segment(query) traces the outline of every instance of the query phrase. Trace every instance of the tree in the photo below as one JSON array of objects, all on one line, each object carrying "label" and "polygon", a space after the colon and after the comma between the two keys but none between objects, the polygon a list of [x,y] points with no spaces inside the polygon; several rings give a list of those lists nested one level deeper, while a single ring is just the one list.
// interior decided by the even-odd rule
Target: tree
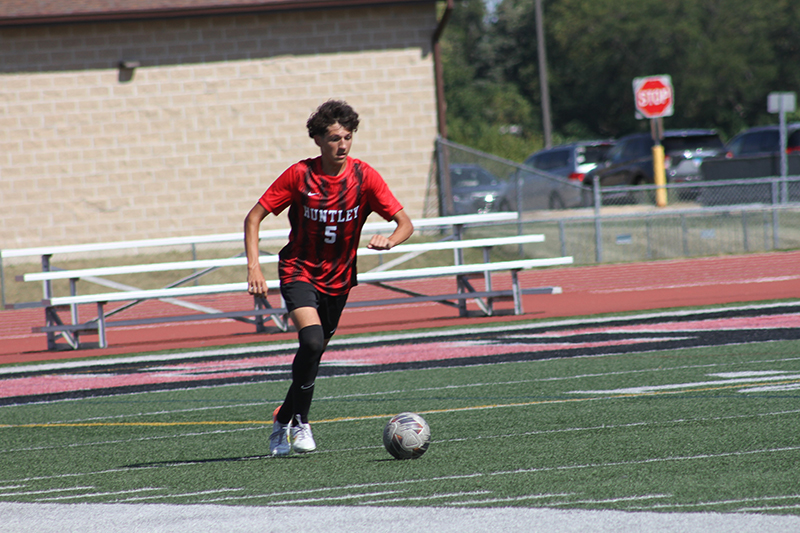
[{"label": "tree", "polygon": [[[556,138],[565,139],[619,136],[636,130],[648,130],[648,122],[634,118],[632,80],[637,76],[671,74],[675,91],[675,115],[664,120],[667,128],[704,127],[718,129],[726,138],[749,126],[776,121],[765,109],[769,91],[800,91],[800,3],[788,0],[544,0],[545,26],[553,126]],[[477,147],[484,133],[478,125],[514,120],[524,124],[530,140],[539,138],[529,128],[540,128],[540,96],[537,60],[534,0],[503,0],[491,21],[475,4],[477,0],[469,0],[457,6],[449,31],[462,36],[460,47],[451,46],[445,61],[445,72],[454,92],[448,92],[448,104],[454,106],[447,119],[477,138],[458,141]],[[459,65],[461,69],[460,77],[447,69]],[[469,5],[470,17],[461,12]],[[467,22],[471,32],[460,29]],[[462,107],[468,101],[469,112]]]},{"label": "tree", "polygon": [[494,64],[494,53],[488,40],[488,15],[483,0],[465,0],[456,7],[442,41],[445,93],[447,104],[447,117],[449,137],[453,141],[514,160],[521,160],[541,144],[541,123],[537,119],[531,102],[520,94],[516,86],[498,77]]}]

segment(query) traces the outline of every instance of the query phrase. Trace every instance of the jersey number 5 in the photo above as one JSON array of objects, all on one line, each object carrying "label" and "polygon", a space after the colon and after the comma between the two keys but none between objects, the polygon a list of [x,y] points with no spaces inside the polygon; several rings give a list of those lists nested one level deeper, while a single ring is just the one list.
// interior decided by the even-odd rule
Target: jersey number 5
[{"label": "jersey number 5", "polygon": [[325,226],[325,235],[324,242],[330,244],[335,243],[337,238],[337,230],[338,226]]}]

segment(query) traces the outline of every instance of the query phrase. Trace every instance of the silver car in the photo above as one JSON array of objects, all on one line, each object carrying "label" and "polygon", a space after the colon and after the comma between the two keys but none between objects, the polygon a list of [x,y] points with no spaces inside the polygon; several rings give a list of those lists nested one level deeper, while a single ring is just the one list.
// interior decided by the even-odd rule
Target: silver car
[{"label": "silver car", "polygon": [[[551,209],[559,209],[577,207],[582,206],[582,183],[584,175],[605,159],[607,153],[614,145],[614,140],[588,140],[565,144],[538,151],[530,155],[523,163],[527,166],[532,167],[544,173],[544,179],[539,178],[540,186],[536,187],[529,186],[528,189],[538,189],[535,194],[543,196],[542,200],[546,200],[546,204],[542,206]],[[541,200],[538,204],[545,204]]]},{"label": "silver car", "polygon": [[513,187],[509,183],[498,178],[482,167],[476,164],[454,164],[449,167],[455,214],[463,214],[480,213],[515,210]]}]

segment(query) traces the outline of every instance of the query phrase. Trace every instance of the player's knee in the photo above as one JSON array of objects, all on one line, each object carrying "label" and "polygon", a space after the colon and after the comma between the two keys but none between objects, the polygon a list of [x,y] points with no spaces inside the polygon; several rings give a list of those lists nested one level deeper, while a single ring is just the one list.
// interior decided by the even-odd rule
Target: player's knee
[{"label": "player's knee", "polygon": [[292,364],[292,378],[294,383],[300,386],[304,389],[309,389],[313,386],[318,370],[319,365],[325,346],[323,331],[321,325],[312,325],[302,329],[299,333],[300,346]]},{"label": "player's knee", "polygon": [[307,326],[298,333],[300,347],[300,351],[307,355],[311,359],[320,357],[325,347],[325,341],[322,326],[320,325],[314,325],[310,326]]}]

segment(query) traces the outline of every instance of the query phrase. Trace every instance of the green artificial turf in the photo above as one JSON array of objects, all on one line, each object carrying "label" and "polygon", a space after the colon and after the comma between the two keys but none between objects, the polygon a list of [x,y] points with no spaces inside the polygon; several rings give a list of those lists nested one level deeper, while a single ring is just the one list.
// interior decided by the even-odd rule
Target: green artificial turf
[{"label": "green artificial turf", "polygon": [[[285,395],[287,382],[232,385],[0,407],[0,502],[64,502],[211,503],[235,505],[367,505],[468,507],[505,506],[630,510],[800,513],[800,439],[798,435],[800,358],[797,341],[766,343],[438,369],[416,370],[318,379],[311,420],[319,451],[277,459],[267,455],[272,411]],[[396,461],[382,448],[381,431],[391,415],[404,411],[421,412],[432,429],[432,444],[425,455],[414,461]]]}]

